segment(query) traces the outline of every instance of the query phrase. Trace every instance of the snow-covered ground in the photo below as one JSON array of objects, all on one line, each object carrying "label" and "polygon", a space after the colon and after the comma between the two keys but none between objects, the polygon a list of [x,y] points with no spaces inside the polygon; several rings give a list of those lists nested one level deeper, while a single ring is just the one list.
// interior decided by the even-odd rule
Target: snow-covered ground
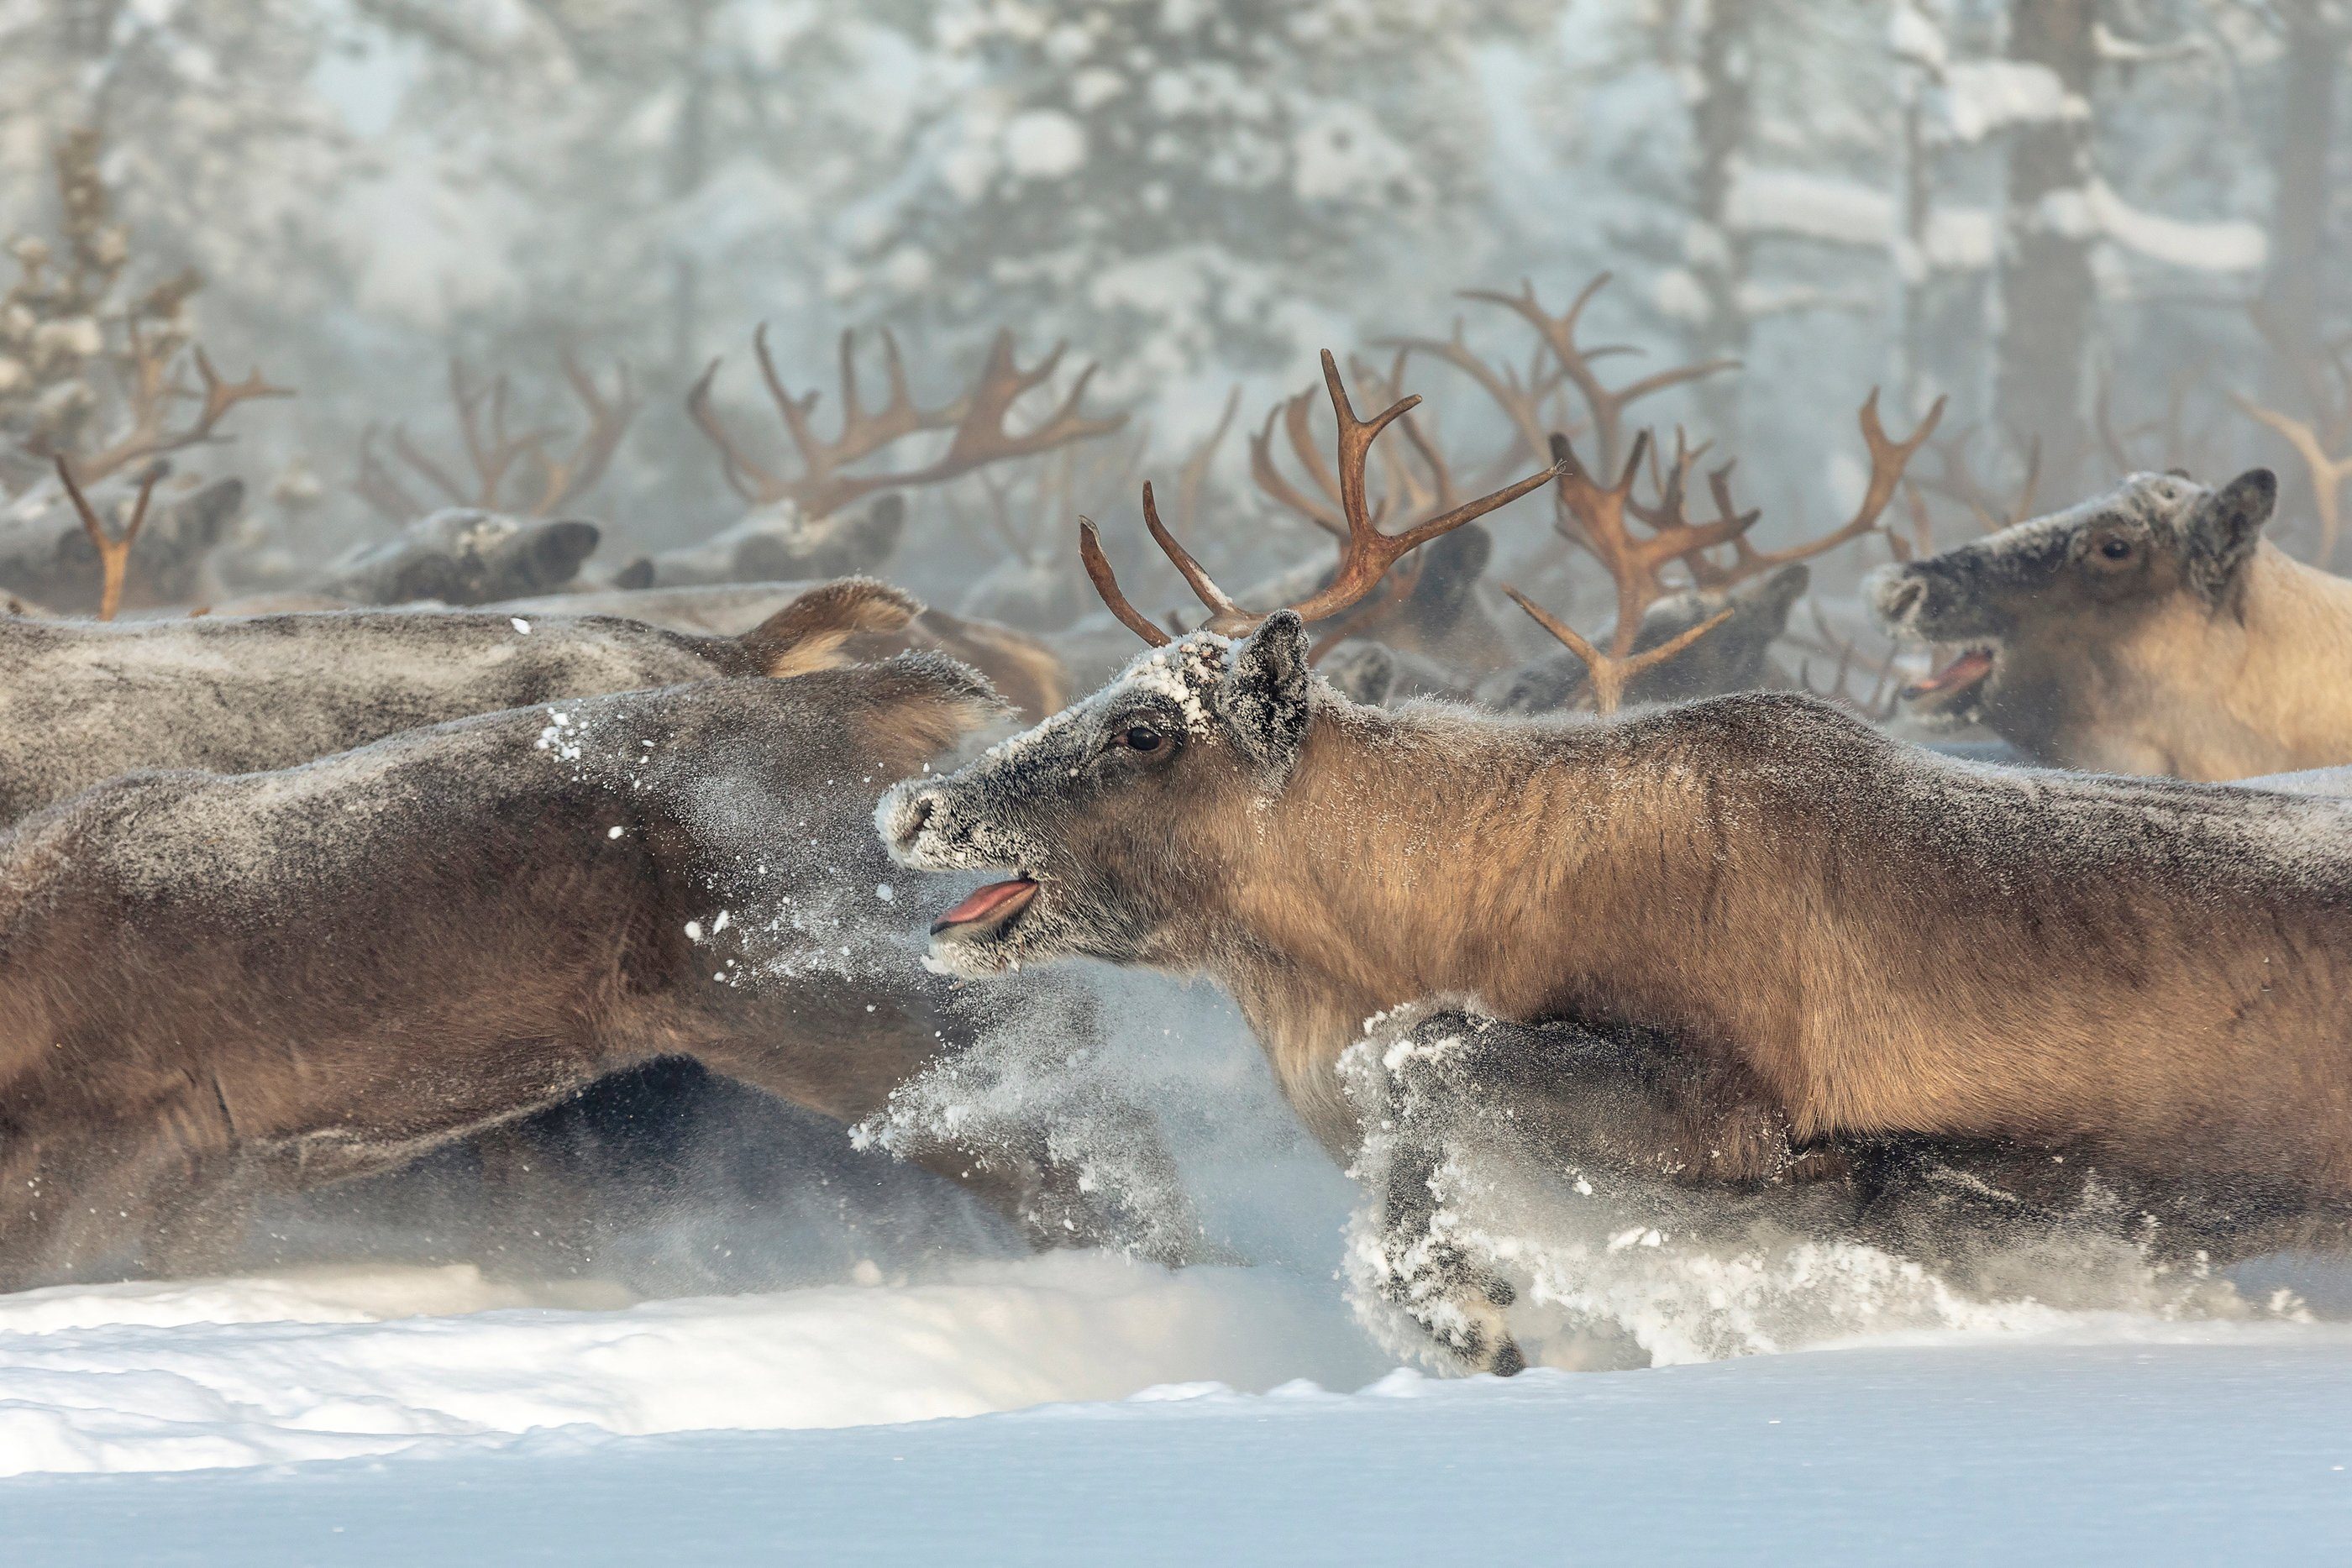
[{"label": "snow-covered ground", "polygon": [[935,1286],[830,1289],[594,1312],[513,1307],[459,1272],[37,1297],[11,1302],[0,1353],[0,1449],[13,1464],[115,1472],[24,1474],[0,1483],[8,1561],[222,1563],[1424,1562],[1507,1551],[1546,1561],[2214,1562],[2343,1560],[2352,1539],[2352,1328],[2325,1323],[2171,1323],[2117,1317],[2021,1335],[1946,1333],[1687,1366],[1449,1382],[1375,1368],[1369,1346],[1307,1282],[1226,1269],[1178,1279],[1097,1258],[1044,1260]]},{"label": "snow-covered ground", "polygon": [[[837,1200],[779,1221],[772,1284],[646,1292],[643,1278],[529,1282],[462,1264],[323,1263],[207,1281],[64,1288],[0,1298],[0,1535],[6,1563],[396,1563],[810,1561],[970,1563],[1417,1562],[1472,1552],[1617,1561],[1859,1559],[2184,1562],[2340,1558],[2351,1542],[2352,1293],[2336,1267],[2287,1260],[2221,1280],[2145,1270],[2127,1255],[2021,1256],[1992,1293],[1969,1293],[1863,1247],[1751,1241],[1700,1247],[1593,1212],[1526,1175],[1465,1206],[1461,1239],[1511,1264],[1534,1372],[1510,1382],[1425,1376],[1358,1317],[1344,1283],[1351,1188],[1296,1129],[1227,1005],[1203,991],[1120,982],[1099,1068],[1155,1105],[1211,1236],[1247,1261],[1173,1273],[1103,1252],[992,1257],[908,1234]],[[751,1254],[755,1214],[734,1214],[724,1233]],[[1034,1094],[1034,1075],[1008,1070],[996,1092]],[[709,1214],[667,1227],[700,1238]]]}]

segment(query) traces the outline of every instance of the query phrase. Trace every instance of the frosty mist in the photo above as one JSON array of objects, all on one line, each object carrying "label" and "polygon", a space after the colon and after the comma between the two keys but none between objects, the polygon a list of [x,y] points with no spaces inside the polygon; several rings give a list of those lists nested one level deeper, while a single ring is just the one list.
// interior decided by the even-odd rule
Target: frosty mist
[{"label": "frosty mist", "polygon": [[[223,366],[259,363],[299,398],[242,410],[238,445],[198,465],[243,477],[268,546],[320,560],[384,528],[352,486],[364,430],[400,419],[429,451],[452,450],[446,356],[515,374],[516,423],[580,420],[558,364],[569,346],[603,382],[625,361],[644,409],[583,505],[619,530],[605,553],[691,545],[741,515],[678,400],[715,355],[720,403],[757,417],[747,332],[763,319],[786,367],[824,366],[839,328],[898,326],[933,382],[976,361],[1001,324],[1101,363],[1097,391],[1150,420],[1153,445],[1176,454],[1208,429],[1235,380],[1254,408],[1306,379],[1318,346],[1445,332],[1457,313],[1480,348],[1507,340],[1503,322],[1454,295],[1530,277],[1552,294],[1614,268],[1603,329],[1659,361],[1738,357],[1744,373],[1700,384],[1675,411],[1740,452],[1746,479],[1772,507],[1855,481],[1818,433],[1872,382],[1911,412],[1949,390],[1958,423],[1988,424],[1974,478],[2014,477],[2037,436],[2046,496],[2113,464],[2110,444],[2145,464],[2164,427],[2196,439],[2204,470],[2286,451],[2221,395],[2288,399],[2300,351],[2342,308],[2324,276],[2330,124],[2294,86],[2336,38],[2324,8],[2158,5],[2099,27],[2077,4],[1586,5],[1533,0],[1094,6],[1071,0],[786,6],[758,0],[381,7],[241,0],[121,13],[107,34],[72,6],[30,6],[3,24],[14,136],[0,146],[0,207],[18,231],[53,233],[52,133],[93,126],[143,285],[190,266],[203,280],[188,308]],[[993,560],[971,532],[919,501],[901,575],[946,604]]]}]

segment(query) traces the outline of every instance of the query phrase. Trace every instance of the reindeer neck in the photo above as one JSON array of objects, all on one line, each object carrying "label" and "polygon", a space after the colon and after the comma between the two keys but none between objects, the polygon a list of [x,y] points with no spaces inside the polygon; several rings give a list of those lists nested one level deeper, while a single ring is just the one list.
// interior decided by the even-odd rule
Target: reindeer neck
[{"label": "reindeer neck", "polygon": [[1583,974],[1628,962],[1616,946],[1633,925],[1636,895],[1652,910],[1696,904],[1675,896],[1675,867],[1701,859],[1671,850],[1690,841],[1689,778],[1677,777],[1665,752],[1609,725],[1509,723],[1437,705],[1392,711],[1319,706],[1294,777],[1234,853],[1219,978],[1238,998],[1292,1097],[1318,1122],[1309,1103],[1328,1093],[1329,1069],[1370,1017],[1404,1003],[1456,994],[1508,1017],[1541,1013]]},{"label": "reindeer neck", "polygon": [[2244,662],[2239,678],[2230,684],[2229,706],[2235,716],[2283,739],[2287,749],[2282,767],[2312,767],[2340,761],[2344,737],[2352,731],[2352,690],[2339,676],[2352,665],[2352,582],[2300,563],[2265,541],[2252,560],[2245,606]]}]

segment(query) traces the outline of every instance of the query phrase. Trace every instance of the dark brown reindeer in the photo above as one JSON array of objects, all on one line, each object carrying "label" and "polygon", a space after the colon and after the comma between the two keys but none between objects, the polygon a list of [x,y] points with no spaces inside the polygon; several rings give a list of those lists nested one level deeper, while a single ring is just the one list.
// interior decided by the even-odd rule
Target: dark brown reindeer
[{"label": "dark brown reindeer", "polygon": [[2212,780],[2242,778],[2352,762],[2352,687],[2341,674],[2352,663],[2352,582],[2296,562],[2262,538],[2276,502],[2271,472],[2255,468],[2215,489],[2175,475],[2134,475],[2107,495],[1877,574],[1873,604],[1888,632],[1954,649],[1950,662],[1905,693],[1908,710],[1928,722],[1984,724],[2034,760],[2057,766]]},{"label": "dark brown reindeer", "polygon": [[[417,730],[288,771],[232,777],[154,771],[108,781],[0,836],[0,1291],[65,1280],[217,1267],[256,1198],[373,1172],[565,1099],[607,1073],[678,1056],[844,1123],[876,1113],[893,1088],[972,1033],[973,1015],[906,958],[891,906],[875,894],[891,872],[866,826],[878,790],[1001,710],[970,672],[930,654],[785,680],[723,680],[553,704]],[[910,1151],[1006,1207],[1041,1245],[1089,1238],[1108,1202],[1015,1145]]]},{"label": "dark brown reindeer", "polygon": [[[2341,1228],[2352,1174],[2352,806],[2248,791],[1976,768],[1900,746],[1811,697],[1774,693],[1726,696],[1608,721],[1514,721],[1435,703],[1390,712],[1350,705],[1313,675],[1298,613],[1252,614],[1196,580],[1220,627],[1174,643],[1111,601],[1154,649],[1099,692],[953,775],[900,784],[877,811],[883,840],[908,866],[1007,873],[938,916],[935,961],[975,978],[1071,955],[1213,977],[1236,998],[1307,1124],[1342,1159],[1389,1104],[1349,1103],[1337,1067],[1370,1019],[1436,998],[1468,998],[1501,1047],[1445,1057],[1468,1076],[1450,1094],[1531,1095],[1526,1121],[1577,1142],[1553,1154],[1654,1184],[1864,1223],[1906,1150],[1944,1150],[1990,1197],[2043,1198],[2052,1169],[2127,1194],[2120,1224],[2146,1213],[2222,1252]],[[1427,1229],[1426,1159],[1389,1162],[1391,1290],[1466,1365],[1510,1372],[1521,1363],[1485,1281],[1454,1269]]]}]

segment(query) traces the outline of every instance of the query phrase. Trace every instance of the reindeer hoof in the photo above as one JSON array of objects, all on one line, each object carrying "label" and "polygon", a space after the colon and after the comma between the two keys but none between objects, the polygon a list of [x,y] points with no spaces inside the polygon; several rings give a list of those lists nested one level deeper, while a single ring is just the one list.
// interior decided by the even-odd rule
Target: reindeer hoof
[{"label": "reindeer hoof", "polygon": [[1514,1341],[1506,1340],[1497,1348],[1493,1355],[1489,1370],[1497,1377],[1511,1377],[1526,1370],[1527,1364],[1523,1355]]},{"label": "reindeer hoof", "polygon": [[1488,1280],[1484,1286],[1484,1293],[1488,1302],[1498,1308],[1507,1308],[1515,1303],[1517,1297],[1516,1290],[1509,1282],[1500,1280]]}]

